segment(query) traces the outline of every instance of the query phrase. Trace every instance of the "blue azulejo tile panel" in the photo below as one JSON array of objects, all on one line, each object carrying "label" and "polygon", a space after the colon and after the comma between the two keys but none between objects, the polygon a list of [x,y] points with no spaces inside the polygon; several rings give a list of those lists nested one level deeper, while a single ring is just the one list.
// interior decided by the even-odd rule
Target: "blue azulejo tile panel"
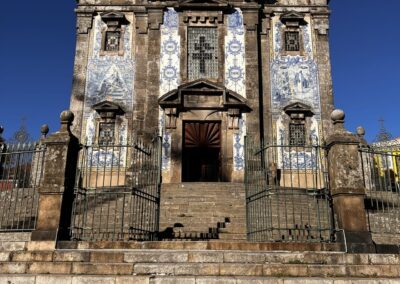
[{"label": "blue azulejo tile panel", "polygon": [[[320,122],[321,108],[318,72],[318,67],[313,55],[313,46],[311,24],[303,25],[300,30],[303,45],[302,52],[297,55],[289,55],[284,52],[283,33],[285,28],[278,16],[273,18],[273,47],[272,58],[270,66],[271,78],[271,109],[273,117],[275,144],[280,145],[288,145],[289,125],[287,114],[282,110],[287,106],[296,102],[300,102],[311,107],[314,115],[311,119],[311,126],[306,132],[307,134],[306,141],[308,145],[317,145],[320,141]],[[282,168],[303,169],[314,169],[317,167],[319,154],[312,150],[300,152],[297,150],[290,150],[287,148],[278,148],[278,167]],[[312,21],[307,15],[305,19],[308,24]]]},{"label": "blue azulejo tile panel", "polygon": [[[84,132],[84,142],[89,145],[96,144],[95,138],[96,136],[98,115],[92,108],[93,105],[106,100],[114,102],[118,104],[126,111],[132,111],[134,100],[134,90],[135,62],[132,55],[132,29],[129,24],[123,27],[124,31],[122,40],[123,44],[123,55],[114,54],[110,55],[101,53],[102,35],[102,31],[107,28],[100,16],[96,16],[94,20],[93,36],[94,40],[91,56],[88,63],[83,126]],[[122,148],[121,153],[102,151],[93,151],[90,156],[91,162],[94,166],[114,166],[116,163],[121,165],[125,163],[126,154]],[[117,123],[115,143],[126,144],[128,135],[128,120],[124,117],[120,117]],[[118,162],[113,156],[118,155]]]},{"label": "blue azulejo tile panel", "polygon": [[[159,95],[161,96],[178,87],[180,83],[180,37],[178,32],[179,16],[174,8],[167,8],[164,14],[164,19],[163,24],[161,27],[161,31],[160,78]],[[165,172],[170,169],[171,159],[171,134],[165,129],[164,120],[164,113],[160,108],[159,115],[159,123],[160,133],[162,136],[162,168]]]},{"label": "blue azulejo tile panel", "polygon": [[311,107],[315,112],[320,113],[320,101],[318,77],[318,71],[316,63],[311,59],[298,56],[286,56],[275,59],[271,63],[271,90],[272,92],[271,96],[273,112],[279,112],[288,105],[295,102],[301,102]]},{"label": "blue azulejo tile panel", "polygon": [[225,37],[225,86],[229,89],[236,92],[244,97],[246,97],[245,81],[246,77],[245,70],[245,35],[243,23],[243,18],[242,13],[240,9],[236,9],[233,13],[228,16],[228,21],[227,34]]},{"label": "blue azulejo tile panel", "polygon": [[133,106],[134,90],[135,62],[132,56],[132,49],[131,45],[132,39],[131,25],[124,26],[124,31],[123,46],[124,50],[123,55],[114,54],[114,55],[101,54],[102,34],[102,30],[106,28],[106,24],[102,21],[100,16],[96,16],[94,23],[94,44],[91,57],[88,62],[87,79],[85,102],[85,118],[91,113],[91,107],[95,104],[105,100],[112,101],[117,103],[127,110],[131,110]]},{"label": "blue azulejo tile panel", "polygon": [[[243,22],[243,16],[240,9],[236,9],[232,14],[228,15],[227,28],[227,34],[225,37],[225,87],[239,94],[244,97],[246,97],[246,90],[245,83],[246,79],[245,58],[245,34]],[[233,162],[235,171],[240,171],[244,170],[244,138],[246,134],[245,115],[242,116],[244,117],[240,120],[239,129],[234,135],[233,140],[233,155],[234,159]]]}]

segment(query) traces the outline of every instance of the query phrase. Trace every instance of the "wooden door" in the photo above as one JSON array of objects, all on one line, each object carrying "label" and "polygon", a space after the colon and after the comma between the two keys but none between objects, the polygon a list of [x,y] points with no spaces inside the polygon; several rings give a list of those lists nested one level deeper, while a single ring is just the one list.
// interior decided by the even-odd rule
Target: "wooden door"
[{"label": "wooden door", "polygon": [[196,182],[219,181],[220,177],[221,130],[221,122],[209,121],[205,122],[201,121],[194,122],[185,122],[184,125],[182,167],[183,165],[182,177],[182,181],[191,182]]}]

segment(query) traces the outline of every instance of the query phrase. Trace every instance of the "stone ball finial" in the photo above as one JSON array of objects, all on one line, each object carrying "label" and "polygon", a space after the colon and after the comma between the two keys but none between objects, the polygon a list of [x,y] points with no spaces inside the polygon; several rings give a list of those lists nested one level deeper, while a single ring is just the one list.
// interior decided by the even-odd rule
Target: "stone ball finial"
[{"label": "stone ball finial", "polygon": [[343,123],[345,118],[345,112],[343,110],[339,109],[334,109],[336,110],[333,110],[331,114],[331,118],[334,123]]},{"label": "stone ball finial", "polygon": [[360,126],[358,128],[357,126],[356,132],[358,136],[362,137],[364,136],[366,132],[364,127]]},{"label": "stone ball finial", "polygon": [[46,137],[46,136],[49,132],[49,126],[46,124],[45,124],[41,126],[40,131],[42,135],[42,137]]},{"label": "stone ball finial", "polygon": [[61,122],[62,123],[66,123],[71,124],[74,119],[74,115],[70,110],[66,110],[62,112],[60,116]]}]

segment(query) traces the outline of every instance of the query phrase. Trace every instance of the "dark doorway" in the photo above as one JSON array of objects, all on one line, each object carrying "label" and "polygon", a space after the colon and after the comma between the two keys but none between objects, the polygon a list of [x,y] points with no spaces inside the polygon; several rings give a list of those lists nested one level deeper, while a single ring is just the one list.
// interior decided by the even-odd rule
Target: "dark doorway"
[{"label": "dark doorway", "polygon": [[213,121],[201,122],[196,121],[194,122],[185,122],[183,126],[183,146],[182,169],[182,181],[187,182],[203,182],[220,181],[220,163],[221,141],[221,123]]}]

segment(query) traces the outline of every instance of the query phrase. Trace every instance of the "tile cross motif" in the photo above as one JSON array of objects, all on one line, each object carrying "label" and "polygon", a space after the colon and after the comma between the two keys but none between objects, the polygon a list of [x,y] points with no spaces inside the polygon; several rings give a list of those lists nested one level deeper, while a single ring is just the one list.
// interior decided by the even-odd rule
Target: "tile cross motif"
[{"label": "tile cross motif", "polygon": [[200,73],[205,73],[206,71],[205,67],[206,61],[207,60],[211,60],[212,58],[212,53],[207,53],[207,50],[212,50],[215,48],[205,41],[205,37],[200,35],[199,39],[199,43],[195,43],[195,45],[194,49],[200,52],[196,53],[192,53],[192,58],[195,60],[199,60],[200,62]]}]

